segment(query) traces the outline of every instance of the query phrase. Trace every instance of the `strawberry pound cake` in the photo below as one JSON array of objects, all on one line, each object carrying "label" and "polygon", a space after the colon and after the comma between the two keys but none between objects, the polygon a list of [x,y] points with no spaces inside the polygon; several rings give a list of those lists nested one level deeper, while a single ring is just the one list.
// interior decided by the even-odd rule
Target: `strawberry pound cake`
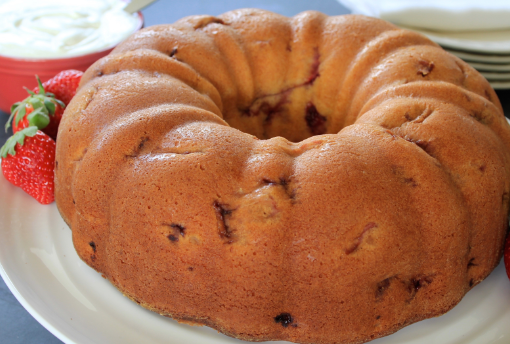
[{"label": "strawberry pound cake", "polygon": [[408,324],[449,311],[500,262],[508,222],[510,179],[510,129],[494,90],[479,73],[420,34],[398,28],[381,20],[353,15],[330,17],[317,12],[305,12],[291,18],[260,10],[243,9],[217,16],[190,16],[170,25],[151,26],[136,33],[85,72],[77,94],[63,113],[56,150],[55,197],[62,216],[72,229],[74,246],[80,257],[132,300],[149,309],[187,324],[210,326],[227,335],[250,341],[284,340],[302,343],[360,343],[393,333]]}]

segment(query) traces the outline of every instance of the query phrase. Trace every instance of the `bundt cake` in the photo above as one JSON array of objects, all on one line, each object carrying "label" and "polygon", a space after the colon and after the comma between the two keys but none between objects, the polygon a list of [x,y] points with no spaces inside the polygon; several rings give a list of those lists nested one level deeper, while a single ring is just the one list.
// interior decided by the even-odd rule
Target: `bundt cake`
[{"label": "bundt cake", "polygon": [[56,201],[61,214],[72,229],[74,245],[80,257],[114,284],[121,292],[144,307],[184,323],[209,326],[228,335],[249,341],[284,340],[302,343],[360,343],[392,333],[413,322],[443,314],[459,302],[465,293],[487,276],[499,262],[507,229],[510,181],[510,129],[494,90],[479,73],[423,36],[376,19],[353,15],[330,17],[317,12],[305,12],[291,18],[260,10],[244,9],[217,16],[191,16],[170,25],[152,26],[136,33],[85,72],[78,94],[67,108],[59,130],[56,157]]}]

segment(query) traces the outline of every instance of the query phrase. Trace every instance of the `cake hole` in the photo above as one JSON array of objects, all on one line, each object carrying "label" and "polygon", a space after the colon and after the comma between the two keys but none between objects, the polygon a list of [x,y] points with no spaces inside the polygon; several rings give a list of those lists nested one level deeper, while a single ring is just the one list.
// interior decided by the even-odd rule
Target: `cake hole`
[{"label": "cake hole", "polygon": [[[308,72],[290,85],[285,81],[280,83],[288,86],[275,92],[257,95],[248,106],[233,111],[237,111],[231,114],[227,113],[222,117],[235,128],[261,139],[270,139],[274,137],[283,137],[292,142],[299,142],[315,135],[336,134],[340,128],[328,128],[328,116],[333,110],[334,104],[315,104],[313,100],[316,94],[315,87],[321,76],[321,55],[318,47],[310,47],[306,54],[305,63],[309,66]],[[229,122],[229,118],[238,118],[233,124]],[[291,103],[295,99],[299,99],[299,105]]]},{"label": "cake hole", "polygon": [[482,124],[487,125],[491,123],[492,121],[492,115],[482,110],[480,111],[472,111],[469,115]]},{"label": "cake hole", "polygon": [[283,187],[284,190],[290,199],[294,199],[296,195],[295,189],[290,188],[290,178],[286,177],[281,177],[276,181],[268,178],[264,178],[262,179],[262,183],[270,185],[279,186]]},{"label": "cake hole", "polygon": [[258,117],[260,116],[264,118],[264,124],[266,125],[271,124],[273,118],[277,116],[280,113],[284,112],[283,106],[288,103],[288,91],[285,91],[278,94],[264,96],[257,99],[252,103],[250,107],[242,111],[242,115],[248,117]]},{"label": "cake hole", "polygon": [[376,294],[376,299],[381,299],[383,296],[385,292],[390,286],[392,278],[393,277],[390,277],[383,280],[377,284],[376,289],[375,296]]},{"label": "cake hole", "polygon": [[411,301],[414,297],[415,297],[417,292],[421,290],[423,288],[431,284],[433,280],[431,276],[424,276],[420,277],[416,277],[409,280],[408,285],[408,289],[410,296]]},{"label": "cake hole", "polygon": [[167,235],[167,238],[172,242],[177,242],[179,241],[179,237],[184,237],[186,228],[184,226],[177,223],[172,223],[170,224],[162,224],[165,226],[170,227],[171,233]]},{"label": "cake hole", "polygon": [[411,288],[416,291],[417,291],[423,287],[431,283],[433,281],[428,277],[423,277],[419,278],[415,278],[411,279]]},{"label": "cake hole", "polygon": [[284,327],[288,327],[291,323],[292,324],[294,320],[290,313],[282,313],[278,315],[274,318],[274,319],[276,323],[282,323],[280,324]]},{"label": "cake hole", "polygon": [[228,209],[228,205],[222,204],[218,201],[214,201],[213,206],[217,218],[218,228],[218,232],[221,239],[225,240],[226,243],[230,244],[234,242],[234,231],[230,227],[228,223],[227,217],[231,217],[233,210]]},{"label": "cake hole", "polygon": [[134,158],[138,156],[145,145],[149,140],[149,138],[147,137],[141,137],[138,144],[134,147],[132,152],[129,154],[125,155],[126,158]]},{"label": "cake hole", "polygon": [[424,77],[430,73],[431,73],[435,66],[433,62],[423,60],[419,60],[421,61],[418,61],[418,69],[417,74],[422,76],[423,77]]},{"label": "cake hole", "polygon": [[148,137],[142,137],[136,149],[136,151],[137,153],[142,150],[145,144],[149,139]]},{"label": "cake hole", "polygon": [[92,248],[94,253],[96,252],[96,245],[92,240],[90,243],[89,241],[89,246]]},{"label": "cake hole", "polygon": [[404,178],[404,183],[408,184],[413,187],[417,187],[418,185],[416,181],[412,177],[410,178]]},{"label": "cake hole", "polygon": [[475,258],[471,258],[468,263],[467,266],[468,271],[471,267],[477,266],[478,265],[474,263]]},{"label": "cake hole", "polygon": [[406,137],[404,137],[405,140],[414,144],[420,148],[426,153],[433,158],[436,159],[434,155],[433,154],[433,146],[431,142],[430,141],[420,140],[421,139],[415,140],[411,139]]}]

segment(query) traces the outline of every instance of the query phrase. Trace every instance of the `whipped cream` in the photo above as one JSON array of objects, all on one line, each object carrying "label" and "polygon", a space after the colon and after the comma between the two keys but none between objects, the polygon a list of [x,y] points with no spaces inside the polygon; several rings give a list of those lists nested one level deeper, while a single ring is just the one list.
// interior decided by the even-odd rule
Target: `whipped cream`
[{"label": "whipped cream", "polygon": [[132,15],[122,10],[128,3],[120,0],[0,0],[0,55],[12,57],[29,58],[60,58],[84,55],[90,53],[101,51],[114,46],[124,40],[140,26],[140,19],[137,14]]}]

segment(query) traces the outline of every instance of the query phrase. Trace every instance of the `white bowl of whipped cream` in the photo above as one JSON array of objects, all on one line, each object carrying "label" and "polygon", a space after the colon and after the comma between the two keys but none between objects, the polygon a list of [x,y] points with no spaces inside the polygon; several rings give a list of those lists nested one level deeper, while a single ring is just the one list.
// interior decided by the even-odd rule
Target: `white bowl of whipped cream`
[{"label": "white bowl of whipped cream", "polygon": [[123,10],[127,2],[119,0],[0,0],[0,71],[0,109],[7,112],[12,104],[25,98],[26,92],[23,87],[33,88],[36,82],[35,73],[44,81],[63,70],[70,69],[85,70],[98,59],[108,54],[114,47],[143,26],[143,17],[140,13],[130,14]]}]

